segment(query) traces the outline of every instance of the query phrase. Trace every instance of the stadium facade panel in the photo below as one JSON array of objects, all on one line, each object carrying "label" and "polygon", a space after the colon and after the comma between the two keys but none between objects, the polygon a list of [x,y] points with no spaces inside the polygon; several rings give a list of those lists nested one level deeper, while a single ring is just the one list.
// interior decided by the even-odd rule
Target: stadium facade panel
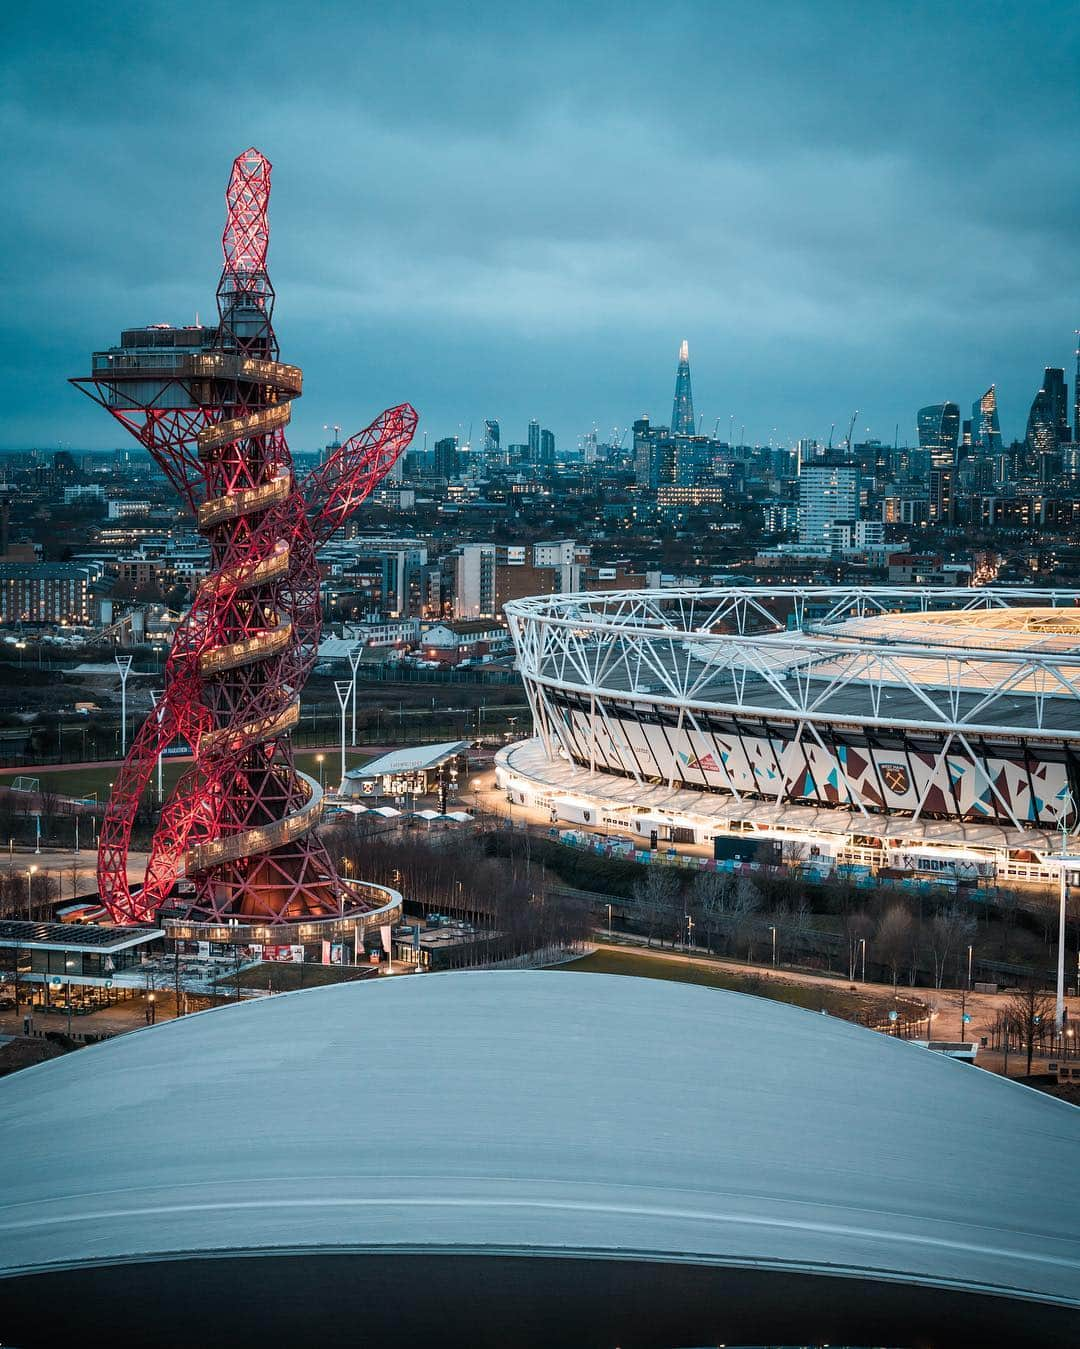
[{"label": "stadium facade panel", "polygon": [[[527,805],[550,805],[553,822],[587,823],[579,811],[544,793],[545,785],[593,800],[600,817],[611,804],[611,780],[622,779],[623,807],[651,813],[657,789],[701,798],[695,809],[674,812],[669,828],[700,843],[736,827],[782,837],[806,812],[837,817],[806,839],[787,839],[789,853],[808,844],[826,861],[854,847],[867,860],[894,864],[885,841],[901,822],[908,854],[921,848],[937,822],[953,828],[936,831],[938,864],[944,845],[972,852],[949,863],[954,871],[1048,879],[1047,854],[1073,824],[1080,788],[1080,599],[1076,592],[909,588],[780,587],[619,592],[541,597],[509,603],[506,611],[534,717],[538,754],[509,750],[500,756],[500,781]],[[715,797],[737,807],[738,821],[724,820]],[[563,764],[580,770],[576,780],[554,770]],[[639,807],[633,798],[647,789],[652,807]],[[979,825],[992,827],[973,846]]]}]

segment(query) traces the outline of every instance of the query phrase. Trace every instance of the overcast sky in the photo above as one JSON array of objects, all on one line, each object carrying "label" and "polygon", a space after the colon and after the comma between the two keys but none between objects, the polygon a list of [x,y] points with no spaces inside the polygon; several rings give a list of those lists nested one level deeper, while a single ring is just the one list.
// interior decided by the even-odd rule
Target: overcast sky
[{"label": "overcast sky", "polygon": [[534,415],[565,441],[649,414],[668,421],[678,343],[689,339],[697,411],[726,435],[730,415],[757,442],[843,432],[856,406],[859,432],[910,441],[919,405],[954,398],[965,409],[994,380],[1006,437],[1020,435],[1044,365],[1065,365],[1071,393],[1073,329],[1080,325],[1080,168],[1080,7],[1073,3],[883,4],[549,3],[129,4],[26,4],[8,18],[0,64],[7,158],[3,233],[2,446],[119,445],[119,428],[64,382],[129,324],[190,321],[213,310],[225,185],[233,155],[254,143],[274,162],[270,264],[283,357],[305,367],[306,392],[294,415],[293,449],[319,445],[327,422],[357,431],[384,406],[408,398],[432,439],[500,418],[504,441],[520,441]]}]

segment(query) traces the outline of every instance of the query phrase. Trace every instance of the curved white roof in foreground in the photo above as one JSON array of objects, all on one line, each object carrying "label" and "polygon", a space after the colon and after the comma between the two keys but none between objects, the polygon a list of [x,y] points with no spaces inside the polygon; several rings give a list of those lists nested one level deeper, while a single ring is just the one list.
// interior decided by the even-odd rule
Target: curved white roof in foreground
[{"label": "curved white roof in foreground", "polygon": [[[0,1081],[0,1154],[4,1159],[0,1251],[0,1298],[19,1328],[26,1307],[39,1322],[50,1279],[57,1280],[50,1314],[85,1319],[105,1270],[125,1271],[114,1289],[137,1323],[137,1289],[154,1285],[155,1333],[141,1327],[131,1343],[173,1343],[166,1330],[186,1309],[154,1280],[209,1255],[233,1301],[245,1302],[245,1327],[264,1337],[250,1274],[270,1256],[290,1259],[312,1342],[338,1343],[316,1310],[365,1277],[406,1277],[406,1261],[469,1256],[455,1267],[455,1332],[434,1330],[432,1343],[479,1342],[467,1321],[498,1283],[489,1269],[471,1290],[461,1280],[486,1257],[549,1282],[566,1260],[576,1271],[563,1288],[545,1286],[544,1307],[604,1288],[567,1319],[574,1325],[633,1306],[639,1334],[580,1343],[694,1343],[665,1328],[649,1339],[639,1302],[659,1279],[650,1311],[713,1302],[716,1317],[746,1304],[742,1338],[778,1308],[800,1306],[799,1280],[812,1276],[818,1310],[863,1308],[881,1343],[909,1343],[873,1317],[874,1288],[899,1307],[959,1296],[966,1326],[997,1324],[1012,1304],[1041,1345],[1080,1339],[1080,1253],[1074,1172],[1080,1149],[1080,1110],[904,1043],[771,1001],[660,981],[548,971],[430,975],[321,989],[228,1007],[116,1039]],[[375,1342],[418,1342],[410,1316],[435,1274],[398,1286],[391,1303],[400,1341],[384,1327]],[[215,1324],[214,1278],[185,1274],[206,1324]],[[605,1261],[638,1271],[621,1292],[606,1283]],[[337,1293],[315,1291],[310,1280],[333,1267]],[[345,1278],[329,1256],[362,1255]],[[684,1283],[674,1293],[657,1272],[671,1268]],[[704,1270],[710,1282],[689,1293],[684,1282]],[[520,1327],[500,1342],[537,1343]],[[292,1276],[279,1271],[269,1285],[276,1295]],[[527,1296],[518,1287],[512,1304],[526,1317]],[[856,1293],[830,1297],[845,1277]],[[968,1343],[958,1330],[935,1343]],[[9,1333],[14,1344],[52,1343]],[[558,1344],[579,1343],[564,1325]]]}]

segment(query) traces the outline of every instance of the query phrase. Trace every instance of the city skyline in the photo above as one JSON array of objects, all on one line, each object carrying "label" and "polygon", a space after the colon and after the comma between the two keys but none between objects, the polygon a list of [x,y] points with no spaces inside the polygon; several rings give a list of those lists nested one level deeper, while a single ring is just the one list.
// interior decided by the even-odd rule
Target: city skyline
[{"label": "city skyline", "polygon": [[[666,418],[672,358],[685,336],[694,355],[696,407],[705,429],[734,420],[756,444],[825,436],[860,409],[855,436],[914,442],[916,409],[946,399],[966,409],[991,382],[998,390],[1003,440],[1021,439],[1044,366],[1073,370],[1073,331],[1080,322],[1080,269],[1071,238],[1080,192],[1067,138],[1080,100],[1073,83],[1034,78],[1046,58],[1042,25],[1027,25],[1020,5],[978,14],[791,6],[766,38],[741,15],[683,5],[662,16],[599,5],[568,11],[568,33],[551,16],[481,7],[473,19],[422,5],[405,17],[332,6],[312,23],[279,6],[274,20],[246,39],[248,60],[272,74],[277,96],[254,114],[228,94],[229,53],[205,52],[196,20],[182,27],[164,11],[117,15],[104,26],[74,5],[18,16],[3,61],[12,123],[12,202],[4,238],[12,316],[1,353],[10,386],[2,446],[109,447],[108,432],[63,387],[72,358],[105,330],[136,322],[190,322],[213,303],[204,283],[216,164],[251,139],[263,146],[284,177],[274,205],[281,243],[271,262],[290,309],[287,344],[316,375],[296,413],[296,447],[316,447],[326,425],[366,422],[379,392],[414,397],[430,442],[496,417],[514,440],[535,416],[565,445],[648,413],[656,424]],[[1059,70],[1073,68],[1080,46],[1080,19],[1063,4],[1042,17],[1054,29]],[[175,283],[153,281],[162,235],[178,227],[182,240]],[[648,65],[652,98],[643,106],[630,75]],[[983,54],[977,75],[962,55],[976,45]]]}]

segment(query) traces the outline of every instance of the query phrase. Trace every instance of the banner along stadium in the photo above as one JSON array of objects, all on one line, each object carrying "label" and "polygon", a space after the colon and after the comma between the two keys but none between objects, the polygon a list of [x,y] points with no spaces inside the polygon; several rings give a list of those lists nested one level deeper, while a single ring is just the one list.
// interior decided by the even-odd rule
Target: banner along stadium
[{"label": "banner along stadium", "polygon": [[951,880],[1055,881],[1064,825],[1075,831],[1075,801],[1080,802],[1080,592],[988,589],[780,587],[608,592],[547,596],[509,602],[505,610],[534,719],[534,738],[508,746],[497,755],[497,780],[513,803],[548,811],[553,824],[588,827],[654,846],[671,842],[712,846],[719,856],[831,868],[842,863]]}]

